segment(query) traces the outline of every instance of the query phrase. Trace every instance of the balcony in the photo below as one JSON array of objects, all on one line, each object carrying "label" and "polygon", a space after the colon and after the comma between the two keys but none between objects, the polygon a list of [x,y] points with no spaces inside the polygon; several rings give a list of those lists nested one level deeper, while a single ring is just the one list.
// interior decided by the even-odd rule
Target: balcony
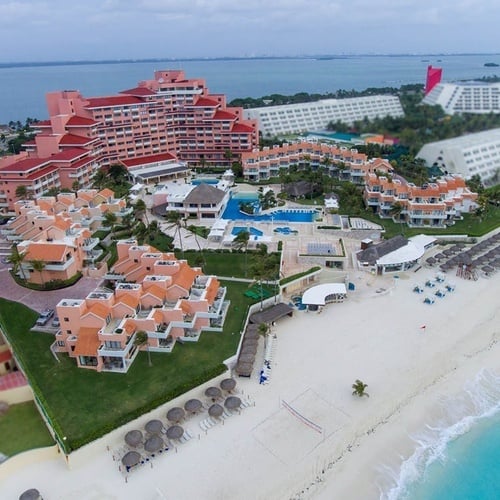
[{"label": "balcony", "polygon": [[99,238],[86,238],[83,243],[82,247],[84,251],[89,252],[99,244]]}]

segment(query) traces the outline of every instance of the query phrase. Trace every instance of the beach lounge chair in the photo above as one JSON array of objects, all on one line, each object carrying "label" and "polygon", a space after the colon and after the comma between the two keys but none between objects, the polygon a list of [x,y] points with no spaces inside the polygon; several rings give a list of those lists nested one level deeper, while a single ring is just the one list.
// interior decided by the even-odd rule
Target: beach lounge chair
[{"label": "beach lounge chair", "polygon": [[418,293],[418,294],[423,293],[424,290],[423,289],[420,285],[415,285],[413,288],[413,292]]},{"label": "beach lounge chair", "polygon": [[446,292],[444,290],[440,289],[436,291],[435,295],[440,298],[442,298],[446,296]]},{"label": "beach lounge chair", "polygon": [[431,304],[430,305],[434,304],[435,301],[433,297],[431,296],[426,296],[423,302],[427,304]]},{"label": "beach lounge chair", "polygon": [[425,284],[426,287],[433,288],[435,287],[435,283],[433,281],[429,280],[427,280]]},{"label": "beach lounge chair", "polygon": [[436,276],[435,280],[440,283],[444,281],[445,280],[445,276],[441,273],[438,273]]},{"label": "beach lounge chair", "polygon": [[445,285],[446,290],[449,292],[453,292],[455,289],[455,285],[451,283],[449,283]]}]

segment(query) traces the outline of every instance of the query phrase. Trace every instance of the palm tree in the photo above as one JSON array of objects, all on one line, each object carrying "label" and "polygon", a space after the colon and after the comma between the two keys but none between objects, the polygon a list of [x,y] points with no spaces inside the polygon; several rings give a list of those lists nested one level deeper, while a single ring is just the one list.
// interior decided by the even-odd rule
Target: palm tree
[{"label": "palm tree", "polygon": [[170,211],[166,213],[167,221],[172,224],[169,228],[175,227],[174,238],[176,233],[179,238],[179,242],[180,246],[182,259],[184,259],[184,253],[182,241],[182,235],[181,230],[182,224],[181,222],[182,216],[179,212],[175,211]]},{"label": "palm tree", "polygon": [[134,341],[134,345],[140,348],[144,346],[146,346],[146,348],[148,356],[148,363],[151,368],[152,364],[149,348],[148,337],[148,336],[146,332],[142,330],[136,332]]},{"label": "palm tree", "polygon": [[135,217],[140,219],[144,216],[146,220],[146,224],[150,224],[149,223],[147,216],[147,208],[145,203],[143,199],[138,199],[135,204],[134,207],[134,213]]},{"label": "palm tree", "polygon": [[26,252],[19,252],[17,244],[14,244],[12,248],[12,254],[8,257],[8,261],[14,265],[13,270],[15,275],[19,269],[22,277],[26,282],[26,278],[22,264],[26,256]]},{"label": "palm tree", "polygon": [[44,261],[40,260],[32,260],[30,261],[29,262],[31,266],[32,266],[34,270],[40,273],[40,277],[42,286],[44,286],[43,273],[44,268],[45,270],[46,264]]},{"label": "palm tree", "polygon": [[232,243],[234,247],[238,250],[245,249],[245,278],[247,275],[247,254],[248,246],[250,238],[250,232],[247,230],[243,230],[238,233],[235,237]]},{"label": "palm tree", "polygon": [[352,384],[353,392],[351,394],[359,396],[357,397],[362,397],[364,396],[369,397],[369,394],[365,392],[365,390],[368,385],[364,383],[361,380],[357,379],[356,380],[354,384]]},{"label": "palm tree", "polygon": [[106,225],[110,227],[112,236],[114,234],[114,230],[118,220],[116,214],[113,212],[108,210],[104,213],[104,217]]},{"label": "palm tree", "polygon": [[139,245],[142,245],[147,235],[148,231],[148,229],[144,222],[140,221],[140,222],[136,224],[133,230],[133,234],[137,239]]},{"label": "palm tree", "polygon": [[158,234],[159,230],[158,220],[154,220],[148,225],[147,229],[148,235],[150,241],[154,240]]},{"label": "palm tree", "polygon": [[18,199],[24,200],[28,198],[28,189],[26,185],[20,185],[16,187],[15,194]]},{"label": "palm tree", "polygon": [[80,182],[77,180],[75,180],[72,184],[72,189],[76,194],[80,187]]}]

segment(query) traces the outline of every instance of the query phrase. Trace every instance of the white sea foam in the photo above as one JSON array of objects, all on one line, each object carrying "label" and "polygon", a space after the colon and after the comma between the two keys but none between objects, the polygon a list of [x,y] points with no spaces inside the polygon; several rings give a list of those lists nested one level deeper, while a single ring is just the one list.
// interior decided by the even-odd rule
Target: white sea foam
[{"label": "white sea foam", "polygon": [[384,478],[390,482],[390,486],[381,491],[380,500],[400,500],[406,497],[409,487],[418,480],[422,479],[428,467],[437,460],[446,461],[448,444],[460,436],[466,433],[480,420],[491,417],[500,411],[500,376],[483,369],[474,379],[466,384],[462,393],[454,398],[445,398],[440,403],[443,416],[431,425],[427,425],[425,429],[417,435],[412,437],[417,446],[413,454],[407,459],[403,461],[399,470],[395,470],[389,467],[382,467]]}]

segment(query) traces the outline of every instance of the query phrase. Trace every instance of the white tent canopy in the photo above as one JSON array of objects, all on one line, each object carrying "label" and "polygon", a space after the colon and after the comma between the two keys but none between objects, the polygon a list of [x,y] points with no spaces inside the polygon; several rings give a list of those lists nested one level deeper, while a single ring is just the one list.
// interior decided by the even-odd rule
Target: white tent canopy
[{"label": "white tent canopy", "polygon": [[339,283],[328,283],[315,286],[305,291],[302,297],[302,304],[307,305],[325,305],[327,298],[333,296],[346,295],[347,292],[345,284]]}]

